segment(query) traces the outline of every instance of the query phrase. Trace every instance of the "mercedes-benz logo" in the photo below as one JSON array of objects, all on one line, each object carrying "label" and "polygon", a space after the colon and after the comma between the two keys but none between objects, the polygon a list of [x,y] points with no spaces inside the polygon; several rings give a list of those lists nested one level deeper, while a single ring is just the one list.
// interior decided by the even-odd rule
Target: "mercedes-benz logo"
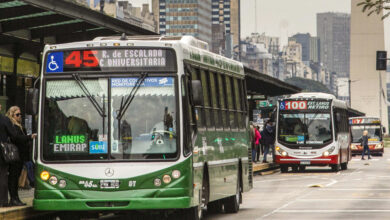
[{"label": "mercedes-benz logo", "polygon": [[114,170],[111,168],[107,168],[105,171],[105,175],[108,177],[112,177],[114,174]]}]

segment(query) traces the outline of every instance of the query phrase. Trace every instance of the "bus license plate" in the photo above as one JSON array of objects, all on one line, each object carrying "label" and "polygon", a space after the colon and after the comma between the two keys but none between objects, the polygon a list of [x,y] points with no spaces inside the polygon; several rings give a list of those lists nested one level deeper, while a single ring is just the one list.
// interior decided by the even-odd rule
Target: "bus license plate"
[{"label": "bus license plate", "polygon": [[300,161],[300,164],[303,165],[310,165],[310,161],[304,160],[305,161]]},{"label": "bus license plate", "polygon": [[100,180],[100,188],[103,189],[115,189],[119,188],[119,180]]}]

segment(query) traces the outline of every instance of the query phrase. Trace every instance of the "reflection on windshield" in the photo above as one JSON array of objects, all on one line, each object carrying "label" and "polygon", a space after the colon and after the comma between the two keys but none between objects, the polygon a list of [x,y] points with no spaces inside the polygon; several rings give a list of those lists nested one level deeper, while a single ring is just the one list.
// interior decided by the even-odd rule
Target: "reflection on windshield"
[{"label": "reflection on windshield", "polygon": [[322,144],[327,142],[332,139],[331,125],[330,114],[326,113],[300,113],[298,114],[280,114],[279,121],[279,126],[278,137],[279,141],[292,144]]},{"label": "reflection on windshield", "polygon": [[353,143],[359,143],[359,140],[362,136],[364,130],[367,130],[368,132],[368,136],[370,137],[369,141],[380,141],[381,139],[381,132],[380,125],[353,125],[355,126],[351,126],[351,130],[352,140]]},{"label": "reflection on windshield", "polygon": [[119,110],[130,91],[134,88],[135,83],[138,78],[115,78],[111,80],[112,93],[111,106],[112,111],[111,122],[111,138],[112,142],[111,147],[111,151],[114,159],[160,159],[175,158],[177,154],[176,135],[176,116],[175,112],[176,106],[175,102],[174,81],[173,77],[147,77],[135,95],[133,100],[124,114],[122,118],[117,117]]},{"label": "reflection on windshield", "polygon": [[[78,160],[101,159],[107,158],[107,142],[102,138],[104,133],[107,132],[107,118],[103,119],[100,114],[93,105],[82,90],[74,80],[62,80],[58,81],[47,81],[44,118],[44,134],[43,155],[46,160]],[[104,108],[107,109],[107,103],[103,100],[107,100],[107,80],[85,80],[85,86],[100,106],[104,103]]]}]

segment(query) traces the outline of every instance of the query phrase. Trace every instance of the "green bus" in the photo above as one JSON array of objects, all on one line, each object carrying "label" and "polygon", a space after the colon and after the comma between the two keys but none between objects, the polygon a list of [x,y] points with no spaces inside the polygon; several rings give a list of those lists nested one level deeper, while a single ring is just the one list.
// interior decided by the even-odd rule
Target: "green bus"
[{"label": "green bus", "polygon": [[33,203],[34,210],[63,211],[63,216],[75,217],[74,212],[82,213],[138,210],[181,210],[190,219],[201,219],[205,209],[230,213],[237,212],[242,201],[242,193],[252,189],[252,179],[246,95],[243,64],[210,52],[207,44],[192,37],[130,36],[116,37],[100,37],[90,41],[44,46],[42,75],[39,80],[40,89],[30,89],[28,111],[38,116],[38,138],[33,157],[36,164],[36,188]]}]

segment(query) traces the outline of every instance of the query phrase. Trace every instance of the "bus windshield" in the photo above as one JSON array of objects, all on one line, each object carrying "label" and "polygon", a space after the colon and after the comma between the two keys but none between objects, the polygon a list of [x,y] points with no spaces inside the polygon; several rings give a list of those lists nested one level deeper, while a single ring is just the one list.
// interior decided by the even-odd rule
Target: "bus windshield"
[{"label": "bus windshield", "polygon": [[[43,158],[48,161],[97,160],[135,160],[176,158],[178,150],[176,142],[176,107],[174,77],[146,77],[132,97],[128,97],[138,78],[130,77],[128,78],[116,78],[82,79],[83,88],[76,80],[47,80],[46,85],[46,95],[44,107],[43,133]],[[127,108],[122,108],[128,98],[132,98]],[[125,110],[121,117],[117,117],[121,109]]]},{"label": "bus windshield", "polygon": [[299,113],[295,114],[287,113],[281,113],[279,116],[279,123],[278,140],[283,143],[292,144],[323,144],[328,142],[332,140],[331,117],[329,113]]},{"label": "bus windshield", "polygon": [[364,130],[366,130],[368,131],[369,141],[380,141],[381,139],[381,129],[380,125],[352,125],[351,128],[352,142],[355,143],[359,143],[359,140],[362,136]]}]

